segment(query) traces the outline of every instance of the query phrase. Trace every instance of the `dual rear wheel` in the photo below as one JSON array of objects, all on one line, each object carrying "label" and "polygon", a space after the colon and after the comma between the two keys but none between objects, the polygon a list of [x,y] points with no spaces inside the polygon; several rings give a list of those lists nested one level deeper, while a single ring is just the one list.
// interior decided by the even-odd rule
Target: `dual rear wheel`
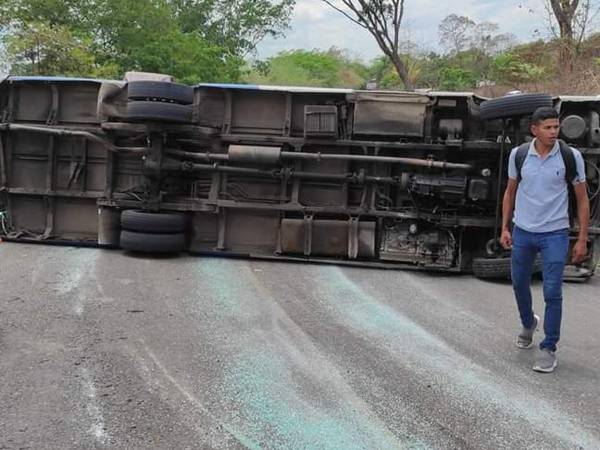
[{"label": "dual rear wheel", "polygon": [[149,121],[154,122],[185,123],[191,123],[192,119],[193,111],[194,92],[192,87],[174,83],[153,81],[130,81],[127,86],[127,95],[128,99],[127,108],[127,118],[132,121],[141,122]]},{"label": "dual rear wheel", "polygon": [[175,212],[154,212],[138,210],[124,210],[121,216],[121,225],[120,244],[123,249],[136,252],[157,253],[177,253],[186,249],[186,217],[184,214]]}]

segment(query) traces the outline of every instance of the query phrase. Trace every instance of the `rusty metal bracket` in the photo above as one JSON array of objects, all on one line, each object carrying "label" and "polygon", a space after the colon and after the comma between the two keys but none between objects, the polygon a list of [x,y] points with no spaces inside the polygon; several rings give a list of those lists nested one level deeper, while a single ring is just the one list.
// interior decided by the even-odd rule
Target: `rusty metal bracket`
[{"label": "rusty metal bracket", "polygon": [[[54,190],[54,180],[56,161],[56,137],[51,135],[49,136],[48,157],[47,161],[46,182],[46,189],[50,192]],[[69,185],[70,187],[71,180],[69,180]]]},{"label": "rusty metal bracket", "polygon": [[3,137],[1,133],[0,134],[0,188],[5,187],[7,184],[7,170],[5,156],[5,152],[2,137]]},{"label": "rusty metal bracket", "polygon": [[164,143],[164,136],[161,134],[152,134],[149,138],[149,149],[147,153],[143,158],[143,175],[154,180],[160,178]]},{"label": "rusty metal bracket", "polygon": [[283,172],[283,175],[281,179],[280,188],[280,203],[282,204],[286,203],[288,198],[287,193],[288,189],[288,185],[290,178],[289,174],[290,175],[289,171],[285,171],[287,172]]},{"label": "rusty metal bracket", "polygon": [[70,174],[67,186],[67,189],[71,189],[71,187],[79,182],[80,178],[82,178],[82,182],[80,188],[81,191],[84,192],[86,188],[87,159],[88,148],[87,147],[87,141],[83,138],[82,147],[82,151],[81,160],[76,160],[75,156],[73,152],[73,146],[71,146],[71,155]]},{"label": "rusty metal bracket", "polygon": [[108,152],[106,162],[106,179],[104,195],[109,199],[113,199],[115,180],[115,173],[116,157],[113,152]]},{"label": "rusty metal bracket", "polygon": [[57,122],[58,113],[59,105],[59,93],[58,88],[56,84],[50,84],[51,91],[52,95],[52,100],[51,105],[46,121],[46,125],[55,125]]},{"label": "rusty metal bracket", "polygon": [[54,218],[56,206],[56,198],[52,197],[44,197],[44,201],[46,209],[46,227],[43,234],[39,238],[42,240],[46,240],[51,236],[54,229]]},{"label": "rusty metal bracket", "polygon": [[303,251],[305,256],[310,256],[312,249],[312,238],[314,218],[313,214],[308,214],[304,216],[304,242]]},{"label": "rusty metal bracket", "polygon": [[348,221],[348,259],[356,259],[358,255],[359,247],[358,241],[359,229],[359,217],[350,217]]},{"label": "rusty metal bracket", "polygon": [[7,107],[3,115],[2,120],[3,123],[8,123],[12,121],[14,117],[15,107],[17,99],[16,89],[12,83],[11,83],[8,96],[8,100]]},{"label": "rusty metal bracket", "polygon": [[227,210],[224,208],[219,211],[218,220],[218,233],[217,250],[226,250],[226,234],[227,214]]},{"label": "rusty metal bracket", "polygon": [[82,172],[83,166],[82,162],[77,161],[73,161],[71,162],[70,171],[70,175],[67,186],[67,189],[71,189],[72,186],[78,182]]},{"label": "rusty metal bracket", "polygon": [[[2,210],[0,210],[0,235],[8,236],[10,232],[9,230],[11,229],[10,224],[10,219],[6,211]],[[0,198],[4,195],[0,192]]]},{"label": "rusty metal bracket", "polygon": [[283,245],[282,226],[283,220],[285,216],[283,212],[279,212],[279,220],[277,228],[277,233],[276,248],[274,253],[277,255],[281,255],[283,252]]},{"label": "rusty metal bracket", "polygon": [[219,199],[219,194],[221,183],[221,172],[215,171],[212,172],[210,189],[208,198],[209,202],[216,204]]},{"label": "rusty metal bracket", "polygon": [[231,131],[232,118],[233,112],[232,113],[233,107],[233,95],[228,89],[225,93],[225,107],[224,118],[222,128],[222,134],[229,134]]},{"label": "rusty metal bracket", "polygon": [[290,136],[291,131],[292,113],[292,107],[293,109],[292,100],[292,94],[287,92],[286,99],[285,114],[285,118],[282,132],[283,136]]}]

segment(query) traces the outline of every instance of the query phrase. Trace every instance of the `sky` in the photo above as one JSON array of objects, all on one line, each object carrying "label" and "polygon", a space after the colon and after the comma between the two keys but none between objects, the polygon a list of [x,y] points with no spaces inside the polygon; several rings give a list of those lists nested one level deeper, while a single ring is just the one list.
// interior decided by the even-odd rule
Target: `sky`
[{"label": "sky", "polygon": [[[453,0],[449,2],[441,0],[406,0],[404,24],[407,31],[407,37],[421,48],[439,51],[438,25],[448,14],[464,15],[478,22],[486,21],[498,23],[501,33],[513,33],[520,42],[527,42],[539,37],[548,35],[547,14],[544,8],[544,0]],[[367,61],[381,54],[373,37],[360,27],[344,17],[320,0],[297,0],[290,28],[284,36],[277,39],[267,38],[258,45],[257,59],[265,59],[283,50],[300,49],[327,49],[333,46],[349,50],[352,55]]]}]

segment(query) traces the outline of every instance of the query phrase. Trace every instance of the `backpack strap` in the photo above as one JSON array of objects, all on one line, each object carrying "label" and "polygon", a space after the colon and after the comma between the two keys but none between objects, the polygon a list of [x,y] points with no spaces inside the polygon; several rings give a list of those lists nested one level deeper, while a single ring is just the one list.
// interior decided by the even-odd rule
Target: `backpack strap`
[{"label": "backpack strap", "polygon": [[563,161],[565,165],[565,179],[568,185],[572,185],[577,176],[577,171],[575,158],[574,153],[569,145],[566,144],[563,140],[559,140],[560,151]]},{"label": "backpack strap", "polygon": [[563,140],[559,140],[560,151],[565,167],[565,181],[567,185],[568,193],[568,199],[569,223],[571,227],[573,227],[577,216],[577,204],[573,182],[577,176],[577,171],[574,153],[570,146],[566,144]]},{"label": "backpack strap", "polygon": [[[566,144],[563,140],[559,140],[559,145],[561,156],[565,165],[565,180],[568,185],[572,185],[572,182],[577,178],[577,171],[575,157],[573,152],[570,146]],[[518,147],[515,157],[515,162],[517,173],[517,181],[520,182],[522,178],[521,176],[521,172],[530,144],[525,142]]]},{"label": "backpack strap", "polygon": [[517,174],[517,182],[520,182],[522,178],[521,175],[521,171],[531,143],[522,143],[517,149],[515,157],[515,162]]}]

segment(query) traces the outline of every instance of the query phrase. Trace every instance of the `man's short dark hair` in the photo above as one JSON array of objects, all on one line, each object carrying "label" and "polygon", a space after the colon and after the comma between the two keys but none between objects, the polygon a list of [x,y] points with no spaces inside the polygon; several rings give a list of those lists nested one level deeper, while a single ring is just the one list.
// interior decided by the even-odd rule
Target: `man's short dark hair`
[{"label": "man's short dark hair", "polygon": [[531,122],[529,122],[533,125],[537,125],[545,120],[550,119],[559,119],[559,114],[554,108],[550,107],[538,107],[534,112],[531,117]]}]

